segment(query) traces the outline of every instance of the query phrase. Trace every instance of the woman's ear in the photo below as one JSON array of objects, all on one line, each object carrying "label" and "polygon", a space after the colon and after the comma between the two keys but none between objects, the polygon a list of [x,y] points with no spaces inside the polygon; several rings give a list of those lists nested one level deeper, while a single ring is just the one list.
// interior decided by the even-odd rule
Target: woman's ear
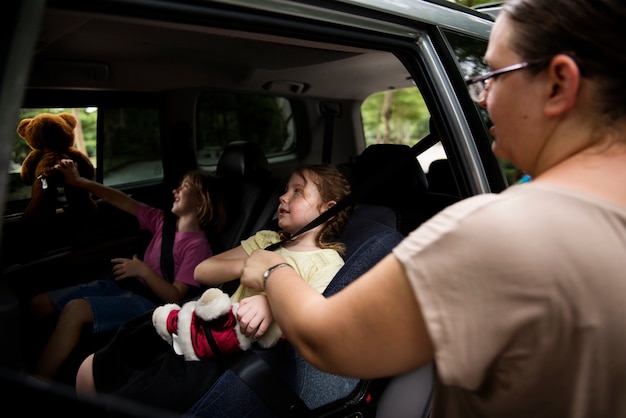
[{"label": "woman's ear", "polygon": [[544,108],[547,116],[558,116],[570,110],[575,105],[579,90],[580,84],[580,71],[574,59],[567,55],[563,54],[559,54],[552,59],[548,69],[548,81],[550,84],[546,104]]}]

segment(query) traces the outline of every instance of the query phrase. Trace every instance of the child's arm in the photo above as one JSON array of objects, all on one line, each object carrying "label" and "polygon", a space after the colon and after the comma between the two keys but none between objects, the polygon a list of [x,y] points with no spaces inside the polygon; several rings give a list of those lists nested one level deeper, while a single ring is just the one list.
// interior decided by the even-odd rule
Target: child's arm
[{"label": "child's arm", "polygon": [[274,319],[266,295],[256,295],[241,300],[237,313],[237,318],[240,324],[240,329],[243,334],[250,338],[258,339],[265,334]]},{"label": "child's arm", "polygon": [[200,283],[209,286],[213,286],[237,279],[241,276],[243,269],[244,262],[248,255],[240,245],[234,248],[213,256],[201,262],[194,270],[194,279]]},{"label": "child's arm", "polygon": [[152,291],[157,296],[166,303],[173,303],[181,301],[186,295],[190,286],[182,282],[176,280],[170,283],[162,277],[147,264],[135,255],[131,258],[114,258],[110,261],[114,262],[113,271],[116,281],[137,277],[141,277],[145,283]]},{"label": "child's arm", "polygon": [[106,202],[116,207],[133,215],[136,215],[140,203],[119,190],[106,186],[102,184],[80,176],[78,172],[76,163],[72,160],[64,159],[54,167],[63,174],[65,180],[65,184],[83,189],[101,198]]}]

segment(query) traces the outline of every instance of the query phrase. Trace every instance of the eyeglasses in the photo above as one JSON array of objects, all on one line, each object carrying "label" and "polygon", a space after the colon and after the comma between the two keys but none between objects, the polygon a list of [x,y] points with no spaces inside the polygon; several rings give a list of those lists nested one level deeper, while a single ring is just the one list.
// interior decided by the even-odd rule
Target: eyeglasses
[{"label": "eyeglasses", "polygon": [[488,89],[488,80],[504,74],[523,69],[532,64],[538,64],[536,63],[523,62],[514,64],[495,71],[489,72],[483,75],[472,77],[465,80],[470,96],[474,101],[479,103],[484,100]]}]

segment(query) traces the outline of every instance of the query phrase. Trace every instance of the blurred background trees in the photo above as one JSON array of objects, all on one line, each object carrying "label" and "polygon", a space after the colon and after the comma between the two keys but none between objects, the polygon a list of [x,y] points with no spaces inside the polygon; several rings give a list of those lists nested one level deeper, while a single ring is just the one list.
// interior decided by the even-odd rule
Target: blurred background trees
[{"label": "blurred background trees", "polygon": [[455,3],[464,5],[469,7],[473,7],[473,6],[491,3],[495,2],[492,0],[448,0]]}]

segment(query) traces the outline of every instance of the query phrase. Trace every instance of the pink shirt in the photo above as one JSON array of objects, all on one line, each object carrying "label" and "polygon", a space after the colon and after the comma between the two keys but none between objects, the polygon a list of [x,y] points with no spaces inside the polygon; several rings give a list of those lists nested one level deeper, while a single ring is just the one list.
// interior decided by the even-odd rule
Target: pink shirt
[{"label": "pink shirt", "polygon": [[[203,231],[195,231],[193,232],[176,232],[173,247],[175,280],[190,286],[199,287],[200,285],[193,277],[195,267],[202,261],[213,255],[210,245]],[[140,204],[137,214],[140,229],[150,230],[153,236],[145,252],[143,261],[155,271],[159,276],[163,277],[160,265],[162,233],[164,218],[162,210],[150,207],[144,204]]]}]

